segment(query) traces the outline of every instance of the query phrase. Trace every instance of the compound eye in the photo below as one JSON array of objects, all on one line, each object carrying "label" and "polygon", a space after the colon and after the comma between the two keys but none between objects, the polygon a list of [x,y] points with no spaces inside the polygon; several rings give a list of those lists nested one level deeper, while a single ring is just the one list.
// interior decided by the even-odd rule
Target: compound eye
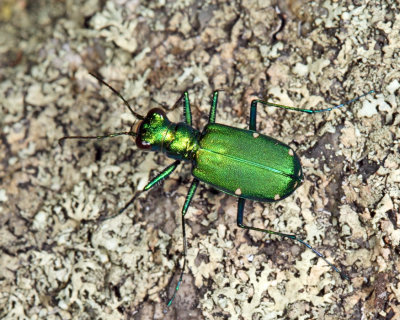
[{"label": "compound eye", "polygon": [[146,141],[142,139],[143,133],[143,126],[145,122],[145,120],[144,120],[140,122],[137,128],[136,135],[136,144],[138,148],[143,149],[149,149],[151,148],[151,144]]}]

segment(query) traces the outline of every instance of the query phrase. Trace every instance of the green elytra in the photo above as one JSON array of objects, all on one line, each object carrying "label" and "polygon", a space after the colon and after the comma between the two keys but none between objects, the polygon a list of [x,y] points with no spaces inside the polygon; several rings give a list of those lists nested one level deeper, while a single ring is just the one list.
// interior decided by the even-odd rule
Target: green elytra
[{"label": "green elytra", "polygon": [[[315,249],[296,236],[275,231],[244,225],[243,220],[244,207],[246,199],[265,202],[271,202],[278,201],[291,195],[303,182],[303,174],[299,158],[289,146],[268,136],[260,134],[256,130],[257,103],[269,106],[313,114],[314,113],[330,111],[344,106],[356,101],[365,96],[374,92],[373,90],[335,107],[317,110],[302,109],[272,103],[262,100],[255,100],[251,101],[249,130],[236,128],[215,123],[218,98],[218,92],[214,90],[208,123],[202,132],[192,127],[192,118],[188,92],[185,91],[176,104],[183,100],[185,122],[175,123],[169,121],[164,111],[158,108],[150,110],[146,117],[134,112],[128,102],[113,88],[96,75],[90,74],[110,89],[123,100],[125,104],[132,114],[141,121],[137,128],[136,132],[130,131],[114,133],[102,136],[67,136],[60,139],[59,143],[66,139],[101,139],[125,135],[135,137],[137,146],[141,149],[164,152],[168,157],[175,159],[174,163],[167,167],[147,184],[141,192],[149,190],[155,185],[169,176],[182,161],[192,162],[192,174],[194,178],[189,189],[182,211],[183,256],[184,261],[176,288],[167,306],[171,306],[182,281],[187,259],[187,245],[184,218],[200,181],[207,183],[219,190],[238,198],[237,225],[241,228],[258,231],[291,239],[304,245],[325,261],[330,267],[340,274],[342,278],[349,280],[347,276]],[[139,193],[136,193],[126,205],[118,214],[122,213],[129,205],[133,203]]]}]

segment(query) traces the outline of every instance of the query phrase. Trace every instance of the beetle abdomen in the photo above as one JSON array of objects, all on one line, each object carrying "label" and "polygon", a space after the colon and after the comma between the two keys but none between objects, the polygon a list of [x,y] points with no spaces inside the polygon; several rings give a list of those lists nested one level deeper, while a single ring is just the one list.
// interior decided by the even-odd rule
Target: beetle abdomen
[{"label": "beetle abdomen", "polygon": [[284,143],[253,131],[235,128],[219,124],[210,124],[205,128],[199,141],[200,148],[196,152],[192,173],[197,179],[212,185],[217,189],[232,195],[259,201],[276,201],[288,197],[302,182],[303,176],[299,159],[292,149]]}]

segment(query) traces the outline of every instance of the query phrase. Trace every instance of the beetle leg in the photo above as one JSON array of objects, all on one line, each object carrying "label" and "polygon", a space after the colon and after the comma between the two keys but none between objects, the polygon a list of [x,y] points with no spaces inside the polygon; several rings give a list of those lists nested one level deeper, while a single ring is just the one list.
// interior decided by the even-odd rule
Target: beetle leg
[{"label": "beetle leg", "polygon": [[185,123],[190,126],[192,126],[192,120],[191,109],[190,105],[189,96],[187,91],[186,90],[183,94],[183,98],[184,110]]},{"label": "beetle leg", "polygon": [[257,108],[257,103],[255,103],[253,104],[254,101],[252,101],[250,111],[250,116],[249,129],[255,131],[256,131],[256,126]]},{"label": "beetle leg", "polygon": [[184,91],[182,95],[179,98],[174,104],[171,109],[172,110],[174,110],[178,104],[182,101],[183,101],[183,106],[184,122],[190,126],[192,126],[192,119],[190,103],[189,98],[188,91]]},{"label": "beetle leg", "polygon": [[243,216],[245,201],[245,199],[239,197],[238,204],[237,225],[241,228],[257,231],[263,232],[268,234],[280,236],[286,238],[293,239],[291,240],[297,241],[313,251],[317,256],[321,258],[334,270],[340,274],[343,279],[349,280],[348,276],[341,271],[334,265],[327,260],[322,254],[305,242],[294,235],[287,234],[270,230],[253,227],[249,226],[245,226],[243,223]]},{"label": "beetle leg", "polygon": [[106,220],[111,219],[123,213],[136,199],[139,194],[152,188],[154,185],[168,177],[177,167],[180,164],[180,160],[176,160],[176,161],[167,167],[160,173],[147,184],[142,191],[136,192],[134,196],[129,200],[123,208],[118,211],[118,213],[112,216],[108,217],[102,220]]},{"label": "beetle leg", "polygon": [[147,184],[143,189],[143,191],[146,191],[152,188],[154,185],[168,177],[177,167],[180,163],[181,162],[180,160],[176,160],[176,161],[167,167],[160,173]]},{"label": "beetle leg", "polygon": [[216,117],[216,111],[218,100],[218,96],[219,92],[217,89],[213,94],[212,103],[209,115],[209,124],[214,123],[215,123]]},{"label": "beetle leg", "polygon": [[169,301],[167,305],[169,307],[172,303],[183,279],[183,276],[187,260],[187,242],[185,228],[185,222],[184,217],[190,205],[190,203],[194,195],[196,190],[199,183],[199,179],[194,178],[188,192],[184,205],[182,209],[182,222],[183,244],[183,251],[184,261],[176,288],[173,295]]},{"label": "beetle leg", "polygon": [[375,92],[374,90],[370,90],[370,91],[350,100],[346,102],[336,106],[323,109],[315,110],[300,108],[293,107],[282,105],[271,103],[267,101],[263,100],[254,100],[251,102],[251,106],[253,109],[253,105],[256,109],[256,104],[259,103],[263,104],[267,106],[275,107],[285,109],[302,112],[311,114],[314,113],[324,112],[329,111],[340,108],[344,106],[352,103],[367,95]]}]

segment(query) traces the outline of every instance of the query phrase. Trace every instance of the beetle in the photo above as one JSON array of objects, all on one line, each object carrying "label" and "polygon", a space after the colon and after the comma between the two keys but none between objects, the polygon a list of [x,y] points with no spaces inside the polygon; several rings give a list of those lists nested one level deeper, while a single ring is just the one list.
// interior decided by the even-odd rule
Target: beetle
[{"label": "beetle", "polygon": [[125,135],[133,137],[139,149],[162,152],[175,161],[167,167],[147,184],[142,191],[137,192],[118,214],[127,209],[134,201],[139,193],[150,190],[154,185],[167,178],[178,166],[183,161],[191,162],[193,179],[181,212],[183,241],[183,253],[184,261],[176,288],[167,306],[171,305],[182,282],[187,259],[187,245],[185,229],[185,216],[198,186],[200,182],[207,183],[216,189],[238,198],[237,224],[240,228],[262,232],[291,239],[300,243],[310,249],[323,260],[344,279],[349,280],[348,276],[331,263],[318,251],[295,235],[250,226],[243,224],[243,216],[246,199],[264,202],[274,202],[279,201],[291,195],[303,182],[304,177],[299,157],[291,147],[271,137],[258,133],[256,127],[257,104],[308,113],[310,114],[330,111],[352,103],[369,94],[375,92],[373,90],[337,106],[318,110],[303,109],[276,104],[263,100],[256,99],[251,102],[250,113],[249,129],[241,129],[216,123],[216,112],[218,100],[219,90],[213,92],[212,100],[208,123],[202,131],[193,128],[191,110],[188,92],[186,90],[176,104],[183,100],[184,122],[174,123],[168,119],[165,112],[159,108],[152,109],[144,116],[136,113],[122,95],[97,75],[89,73],[120,97],[129,110],[140,121],[135,132],[131,126],[130,131],[118,132],[100,136],[66,136],[59,139],[59,144],[68,139],[101,139]]}]

